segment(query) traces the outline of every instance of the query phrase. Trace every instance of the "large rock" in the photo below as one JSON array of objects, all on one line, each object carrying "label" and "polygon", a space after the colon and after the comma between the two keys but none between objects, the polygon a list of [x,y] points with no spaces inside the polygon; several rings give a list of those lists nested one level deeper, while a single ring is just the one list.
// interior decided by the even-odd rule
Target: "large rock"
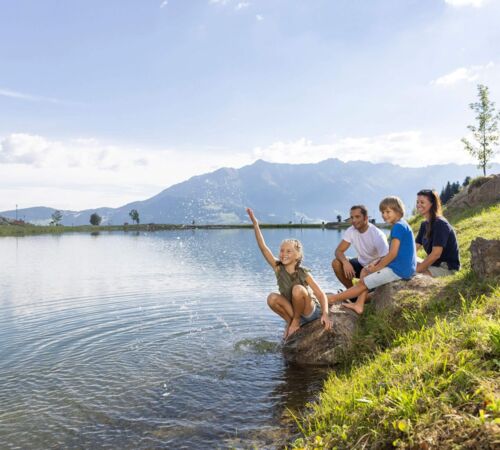
[{"label": "large rock", "polygon": [[479,237],[472,241],[470,249],[471,253],[471,265],[472,269],[480,278],[491,277],[496,277],[500,276],[500,240],[489,240]]},{"label": "large rock", "polygon": [[309,323],[302,327],[287,340],[283,347],[283,353],[288,362],[303,365],[334,365],[341,361],[343,354],[349,347],[358,322],[358,317],[356,313],[350,310],[343,308],[339,305],[335,305],[330,308],[330,317],[333,322],[333,326],[331,331],[325,331],[319,319]]},{"label": "large rock", "polygon": [[490,204],[500,200],[500,174],[496,174],[481,178],[474,181],[465,189],[453,197],[447,205],[447,209],[454,208],[473,207],[482,204]]},{"label": "large rock", "polygon": [[[323,328],[319,319],[303,326],[283,345],[283,352],[285,357],[289,362],[301,365],[336,365],[345,358],[346,351],[350,348],[353,336],[356,330],[359,316],[351,310],[344,308],[339,304],[335,304],[330,309],[330,317],[333,322],[332,331],[326,332]],[[374,305],[376,314],[388,313],[397,314],[399,310],[408,306],[408,298],[418,302],[419,296],[441,285],[442,281],[438,279],[423,275],[417,275],[410,280],[403,280],[387,284],[376,289],[371,300]]]},{"label": "large rock", "polygon": [[409,280],[401,280],[386,284],[376,289],[374,293],[373,292],[372,302],[377,313],[389,310],[398,310],[404,307],[399,300],[403,298],[406,299],[413,298],[418,300],[419,296],[441,285],[441,280],[428,276],[420,274],[417,274]]}]

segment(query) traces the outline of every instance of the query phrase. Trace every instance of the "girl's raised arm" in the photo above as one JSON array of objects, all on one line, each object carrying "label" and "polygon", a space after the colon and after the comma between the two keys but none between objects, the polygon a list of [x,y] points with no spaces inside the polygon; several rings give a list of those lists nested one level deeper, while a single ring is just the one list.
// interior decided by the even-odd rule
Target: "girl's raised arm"
[{"label": "girl's raised arm", "polygon": [[274,256],[271,251],[267,246],[265,242],[259,226],[259,224],[253,212],[249,207],[246,210],[252,222],[254,229],[256,238],[259,248],[267,262],[275,269],[277,260]]}]

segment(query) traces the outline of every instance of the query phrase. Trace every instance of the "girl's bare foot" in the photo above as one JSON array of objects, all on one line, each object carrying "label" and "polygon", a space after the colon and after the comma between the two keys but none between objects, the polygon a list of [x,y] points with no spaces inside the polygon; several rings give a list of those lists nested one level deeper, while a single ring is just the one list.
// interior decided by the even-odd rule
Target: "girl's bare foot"
[{"label": "girl's bare foot", "polygon": [[287,339],[288,338],[293,334],[300,328],[300,324],[292,321],[288,329]]},{"label": "girl's bare foot", "polygon": [[364,305],[361,305],[357,303],[352,303],[344,302],[346,303],[342,303],[342,306],[348,309],[350,309],[357,313],[359,315],[361,315],[363,313],[364,309]]}]

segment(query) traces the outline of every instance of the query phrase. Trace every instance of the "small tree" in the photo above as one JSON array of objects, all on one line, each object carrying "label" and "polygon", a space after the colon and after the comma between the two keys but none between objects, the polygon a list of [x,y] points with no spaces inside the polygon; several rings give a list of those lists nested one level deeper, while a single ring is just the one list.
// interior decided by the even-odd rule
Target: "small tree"
[{"label": "small tree", "polygon": [[100,215],[96,213],[92,213],[90,217],[90,221],[91,225],[96,226],[100,225],[102,219]]},{"label": "small tree", "polygon": [[489,91],[487,86],[480,84],[478,86],[478,93],[479,101],[469,105],[472,110],[476,112],[476,119],[478,122],[478,126],[469,125],[467,128],[472,132],[474,139],[478,145],[474,146],[465,138],[461,139],[467,151],[478,160],[478,168],[483,169],[483,175],[486,176],[486,170],[496,151],[494,147],[498,145],[499,136],[498,133],[498,121],[500,118],[500,113],[496,115],[495,108],[495,103],[489,100]]},{"label": "small tree", "polygon": [[342,219],[341,215],[337,215],[337,221],[339,224],[342,220]]},{"label": "small tree", "polygon": [[462,184],[463,187],[465,187],[469,185],[472,178],[469,176],[467,176],[464,180],[464,182]]},{"label": "small tree", "polygon": [[131,216],[132,221],[136,223],[137,224],[141,223],[140,222],[139,214],[137,210],[136,209],[132,209],[129,213],[130,218]]},{"label": "small tree", "polygon": [[57,210],[53,212],[51,216],[52,221],[51,222],[52,225],[59,225],[59,224],[62,219],[62,215],[61,211]]}]

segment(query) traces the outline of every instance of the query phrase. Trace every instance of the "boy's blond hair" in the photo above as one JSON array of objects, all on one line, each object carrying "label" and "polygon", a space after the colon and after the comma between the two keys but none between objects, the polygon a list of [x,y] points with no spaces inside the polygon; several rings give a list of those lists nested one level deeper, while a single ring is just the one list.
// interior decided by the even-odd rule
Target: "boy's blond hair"
[{"label": "boy's blond hair", "polygon": [[379,209],[381,213],[385,209],[390,209],[396,212],[402,216],[400,217],[403,217],[405,213],[405,207],[402,201],[399,197],[395,196],[390,196],[385,198],[380,202]]}]

